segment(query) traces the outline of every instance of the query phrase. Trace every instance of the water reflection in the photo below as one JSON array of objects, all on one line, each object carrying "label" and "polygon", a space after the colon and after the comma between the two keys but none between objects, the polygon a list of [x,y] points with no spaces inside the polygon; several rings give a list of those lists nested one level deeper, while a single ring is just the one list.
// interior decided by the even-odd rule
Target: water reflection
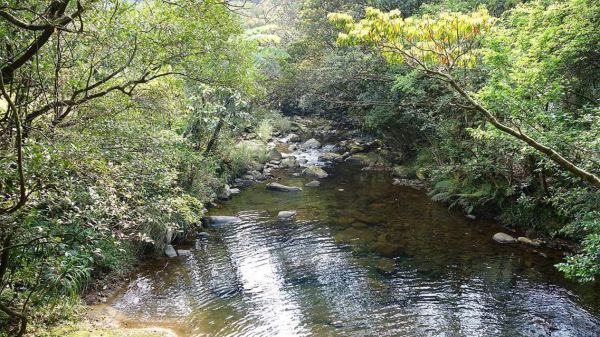
[{"label": "water reflection", "polygon": [[[499,227],[483,221],[467,221],[460,215],[431,202],[421,193],[410,189],[393,187],[385,174],[361,172],[355,168],[342,166],[318,188],[292,194],[268,192],[260,185],[251,187],[233,200],[214,210],[214,214],[237,215],[243,220],[240,224],[210,230],[210,236],[198,244],[194,254],[188,257],[156,262],[137,275],[112,304],[132,319],[178,327],[183,336],[600,336],[598,286],[579,286],[566,282],[553,268],[556,258],[545,258],[528,248],[496,245],[490,238]],[[298,209],[297,219],[287,222],[276,220],[277,211]],[[299,185],[307,181],[302,178],[286,178],[282,183]]]}]

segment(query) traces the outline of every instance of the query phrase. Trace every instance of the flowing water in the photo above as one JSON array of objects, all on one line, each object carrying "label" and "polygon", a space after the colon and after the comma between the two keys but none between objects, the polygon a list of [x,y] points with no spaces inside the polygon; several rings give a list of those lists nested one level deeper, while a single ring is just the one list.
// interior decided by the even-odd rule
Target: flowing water
[{"label": "flowing water", "polygon": [[[267,191],[262,183],[246,189],[239,195],[211,210],[211,215],[234,215],[243,219],[240,223],[208,229],[209,237],[197,240],[190,256],[153,262],[132,277],[130,284],[115,296],[110,305],[122,313],[125,325],[153,325],[171,327],[182,336],[593,336],[600,336],[600,288],[596,285],[581,286],[565,281],[553,267],[560,259],[551,251],[516,245],[499,245],[490,237],[502,228],[494,223],[467,219],[461,214],[433,202],[422,192],[406,187],[392,186],[390,174],[362,171],[358,167],[345,165],[327,169],[333,174],[317,188],[304,187],[298,194]],[[281,179],[282,184],[302,186],[311,179],[288,176]],[[298,215],[293,220],[279,221],[276,214],[282,210],[298,210]]]}]

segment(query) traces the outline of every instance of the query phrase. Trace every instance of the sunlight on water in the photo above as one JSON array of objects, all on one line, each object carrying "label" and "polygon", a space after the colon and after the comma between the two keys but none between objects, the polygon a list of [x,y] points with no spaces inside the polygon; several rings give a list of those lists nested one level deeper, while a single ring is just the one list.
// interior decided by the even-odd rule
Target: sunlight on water
[{"label": "sunlight on water", "polygon": [[[597,285],[580,286],[565,281],[552,265],[560,260],[553,252],[544,250],[551,257],[545,258],[529,247],[498,245],[490,237],[501,228],[486,221],[472,221],[431,201],[421,192],[391,185],[389,174],[359,171],[356,167],[342,165],[334,170],[326,168],[333,176],[323,180],[322,186],[290,194],[267,191],[262,184],[249,187],[242,194],[210,211],[215,215],[235,215],[243,220],[238,224],[208,229],[210,237],[197,240],[192,256],[153,262],[134,276],[129,286],[116,296],[111,304],[133,321],[176,328],[182,336],[539,336],[600,336],[600,293]],[[277,221],[277,211],[298,210],[298,216],[290,221]],[[282,178],[282,183],[301,186],[310,179],[302,177]]]}]

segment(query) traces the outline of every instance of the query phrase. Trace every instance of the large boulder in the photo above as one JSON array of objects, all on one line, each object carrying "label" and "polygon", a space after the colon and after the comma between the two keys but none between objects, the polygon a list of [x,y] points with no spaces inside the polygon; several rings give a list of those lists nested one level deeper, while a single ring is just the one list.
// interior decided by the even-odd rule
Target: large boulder
[{"label": "large boulder", "polygon": [[240,218],[233,216],[211,216],[207,217],[207,222],[209,226],[218,227],[236,223],[240,222],[241,220]]},{"label": "large boulder", "polygon": [[493,240],[499,243],[504,243],[502,244],[509,243],[514,243],[516,240],[512,236],[505,233],[502,233],[500,232],[493,235]]},{"label": "large boulder", "polygon": [[275,149],[272,149],[268,152],[267,157],[269,161],[280,161],[282,158],[282,156],[280,152]]},{"label": "large boulder", "polygon": [[278,183],[272,182],[274,183],[269,183],[266,187],[268,190],[284,192],[297,192],[302,191],[302,188],[295,186],[286,186]]},{"label": "large boulder", "polygon": [[280,211],[278,214],[278,218],[282,220],[286,220],[290,219],[296,215],[297,213],[297,211]]},{"label": "large boulder", "polygon": [[302,173],[305,175],[315,177],[319,179],[328,177],[328,172],[317,166],[308,166],[308,167],[304,169]]},{"label": "large boulder", "polygon": [[315,139],[313,138],[312,138],[303,143],[302,146],[305,149],[317,149],[321,147],[321,143]]}]

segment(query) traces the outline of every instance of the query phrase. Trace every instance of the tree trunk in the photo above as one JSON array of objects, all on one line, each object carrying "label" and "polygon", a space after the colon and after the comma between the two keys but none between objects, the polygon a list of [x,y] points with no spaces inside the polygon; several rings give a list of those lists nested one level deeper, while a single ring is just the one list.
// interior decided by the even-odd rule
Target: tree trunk
[{"label": "tree trunk", "polygon": [[219,136],[221,130],[224,124],[225,115],[225,111],[220,117],[220,118],[207,145],[204,155],[205,156],[209,155],[209,154],[212,150]]},{"label": "tree trunk", "polygon": [[498,129],[526,143],[535,149],[544,154],[551,160],[565,170],[589,183],[596,188],[600,189],[600,178],[594,174],[583,169],[564,157],[552,148],[538,142],[529,136],[502,123],[488,110],[473,99],[450,75],[436,72],[436,74],[444,77],[451,86],[477,110],[484,114],[487,120],[491,123]]}]

